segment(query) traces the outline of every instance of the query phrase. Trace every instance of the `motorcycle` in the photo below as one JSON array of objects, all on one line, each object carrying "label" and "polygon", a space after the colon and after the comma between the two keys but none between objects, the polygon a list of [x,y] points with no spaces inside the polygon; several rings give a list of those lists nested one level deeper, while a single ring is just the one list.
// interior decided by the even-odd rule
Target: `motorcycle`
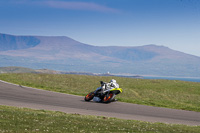
[{"label": "motorcycle", "polygon": [[108,87],[108,83],[101,81],[100,80],[101,87],[97,88],[95,91],[91,92],[86,95],[84,100],[86,101],[90,101],[92,100],[96,102],[110,103],[111,102],[115,101],[115,99],[116,95],[117,95],[123,92],[123,89],[121,88],[117,88],[107,89]]}]

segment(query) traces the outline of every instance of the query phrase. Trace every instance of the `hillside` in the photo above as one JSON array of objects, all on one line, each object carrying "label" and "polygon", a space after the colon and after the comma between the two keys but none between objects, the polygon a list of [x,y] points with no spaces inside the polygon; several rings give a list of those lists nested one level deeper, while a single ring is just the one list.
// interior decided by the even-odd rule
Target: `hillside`
[{"label": "hillside", "polygon": [[155,45],[148,45],[135,47],[113,46],[109,46],[103,47],[90,45],[79,42],[68,37],[60,36],[17,36],[4,34],[0,34],[0,67],[9,66],[19,66],[31,68],[36,69],[47,69],[67,71],[90,72],[99,73],[104,73],[108,72],[115,73],[127,73],[143,75],[149,75],[172,76],[180,76],[199,77],[200,73],[200,57],[195,56],[173,50],[167,47]]},{"label": "hillside", "polygon": [[17,67],[11,66],[13,67],[0,67],[0,73],[35,73],[35,70],[29,68]]},{"label": "hillside", "polygon": [[0,51],[13,50],[25,49],[28,48],[33,47],[39,44],[40,42],[40,40],[34,37],[30,36],[15,36],[3,34],[0,33]]}]

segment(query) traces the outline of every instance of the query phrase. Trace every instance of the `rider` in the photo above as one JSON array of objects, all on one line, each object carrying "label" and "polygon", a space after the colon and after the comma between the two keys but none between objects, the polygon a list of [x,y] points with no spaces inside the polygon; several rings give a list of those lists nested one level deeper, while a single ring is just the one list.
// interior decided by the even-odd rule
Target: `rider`
[{"label": "rider", "polygon": [[[105,90],[109,90],[115,88],[119,88],[119,83],[118,85],[115,79],[113,79],[108,83],[106,83],[102,81],[100,81],[101,85],[101,87],[98,87],[94,93],[96,94],[96,93],[100,91],[100,95],[104,94],[105,92]],[[98,97],[94,96],[93,101],[99,102],[101,99]]]},{"label": "rider", "polygon": [[[109,90],[115,88],[119,88],[119,84],[117,83],[115,79],[112,79],[112,81],[111,79],[109,83],[102,82],[104,81],[100,81],[101,85],[102,86],[96,89],[96,92],[101,89],[103,94],[105,90]],[[105,86],[102,85],[106,84],[105,85]]]},{"label": "rider", "polygon": [[119,88],[119,83],[118,85],[115,79],[113,79],[108,83],[107,84],[107,88],[108,86],[107,90],[108,89]]}]

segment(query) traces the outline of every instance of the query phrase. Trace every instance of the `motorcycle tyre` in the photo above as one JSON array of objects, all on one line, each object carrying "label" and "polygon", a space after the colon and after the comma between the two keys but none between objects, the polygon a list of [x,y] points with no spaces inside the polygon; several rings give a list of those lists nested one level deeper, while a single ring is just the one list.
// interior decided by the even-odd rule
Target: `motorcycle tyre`
[{"label": "motorcycle tyre", "polygon": [[107,96],[106,94],[102,100],[103,103],[109,103],[113,101],[114,101],[114,99],[116,95],[113,93],[109,93]]},{"label": "motorcycle tyre", "polygon": [[87,94],[84,99],[85,101],[89,101],[93,99],[94,97],[94,92],[91,92]]}]

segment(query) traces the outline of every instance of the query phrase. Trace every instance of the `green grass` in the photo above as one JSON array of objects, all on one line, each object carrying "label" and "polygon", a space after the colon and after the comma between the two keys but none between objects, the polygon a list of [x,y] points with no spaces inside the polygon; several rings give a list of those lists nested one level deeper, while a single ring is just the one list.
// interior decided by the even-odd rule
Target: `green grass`
[{"label": "green grass", "polygon": [[118,101],[133,103],[153,106],[170,108],[188,110],[200,112],[200,83],[180,81],[174,80],[157,80],[137,79],[117,77],[108,77],[79,75],[45,74],[31,74],[27,73],[21,74],[0,74],[0,79],[10,82],[22,85],[27,86],[53,91],[65,93],[78,95],[85,96],[89,92],[95,90],[100,85],[98,81],[104,80],[102,81],[109,82],[112,78],[116,79],[120,86],[124,89],[123,93],[117,96]]},{"label": "green grass", "polygon": [[41,132],[64,133],[70,132],[68,133],[79,132],[100,132],[104,133],[113,132],[132,132],[137,133],[135,132],[162,133],[199,133],[200,129],[200,126],[173,125],[169,124],[155,123],[143,122],[131,120],[125,120],[113,118],[104,117],[96,116],[88,116],[76,114],[68,114],[60,112],[47,111],[43,110],[35,110],[24,108],[20,108],[4,106],[0,106],[0,132],[2,133],[6,132],[11,133],[18,133]]}]

